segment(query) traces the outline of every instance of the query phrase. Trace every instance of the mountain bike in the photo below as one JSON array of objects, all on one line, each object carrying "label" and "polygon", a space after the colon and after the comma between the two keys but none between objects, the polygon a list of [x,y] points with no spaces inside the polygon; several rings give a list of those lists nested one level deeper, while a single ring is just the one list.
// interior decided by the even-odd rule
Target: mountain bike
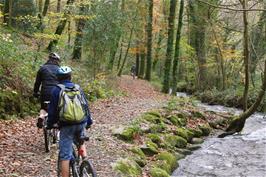
[{"label": "mountain bike", "polygon": [[[84,143],[84,142],[89,140],[89,137],[83,137],[77,136],[77,142],[72,144],[74,145],[72,146],[73,150],[73,158],[74,159],[70,160],[70,167],[69,171],[70,176],[77,177],[97,177],[96,171],[93,166],[90,160],[89,160],[83,155],[84,153],[82,149],[80,148]],[[60,162],[58,157],[58,165],[57,173],[58,177],[60,177],[61,171]]]},{"label": "mountain bike", "polygon": [[51,144],[53,144],[57,143],[59,138],[58,139],[59,134],[59,130],[55,128],[53,129],[47,129],[47,124],[48,114],[44,119],[44,124],[43,128],[44,138],[45,146],[45,150],[47,153],[50,152]]},{"label": "mountain bike", "polygon": [[[42,113],[39,118],[41,118],[43,122],[43,132],[44,136],[45,150],[47,153],[51,151],[50,150],[51,144],[55,144],[58,140],[58,137],[59,133],[58,129],[54,128],[55,129],[47,129],[47,126],[48,114],[46,110],[48,109],[44,110],[43,109],[43,113]],[[48,107],[49,101],[45,101],[44,104],[45,104],[47,108]]]}]

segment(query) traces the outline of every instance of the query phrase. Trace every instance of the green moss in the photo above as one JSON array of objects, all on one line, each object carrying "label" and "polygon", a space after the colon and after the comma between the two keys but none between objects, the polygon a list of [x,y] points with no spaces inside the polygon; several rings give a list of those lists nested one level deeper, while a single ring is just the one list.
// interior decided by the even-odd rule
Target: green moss
[{"label": "green moss", "polygon": [[124,176],[136,177],[141,176],[142,172],[141,168],[135,161],[128,159],[120,159],[113,165],[113,169],[119,173],[120,173]]},{"label": "green moss", "polygon": [[177,128],[175,134],[176,132],[176,135],[180,136],[187,140],[187,141],[191,141],[191,140],[193,137],[193,133],[190,131],[184,128]]},{"label": "green moss", "polygon": [[150,175],[153,177],[170,177],[170,176],[165,170],[155,167],[153,167],[150,172]]},{"label": "green moss", "polygon": [[187,143],[187,141],[183,138],[179,136],[171,135],[166,135],[165,138],[165,142],[169,145],[175,147],[182,148],[186,147]]},{"label": "green moss", "polygon": [[138,147],[134,147],[129,150],[135,154],[139,155],[141,158],[145,158],[145,155],[142,150]]},{"label": "green moss", "polygon": [[209,124],[203,124],[205,125],[200,125],[199,128],[202,132],[203,137],[204,136],[208,136],[210,133],[212,129],[211,128]]},{"label": "green moss", "polygon": [[158,160],[153,164],[151,165],[154,167],[159,168],[165,171],[169,174],[171,174],[172,171],[171,168],[170,164],[166,163],[168,162],[164,160]]},{"label": "green moss", "polygon": [[177,126],[181,126],[180,122],[179,121],[177,116],[173,115],[170,116],[166,118],[174,125]]},{"label": "green moss", "polygon": [[201,129],[197,128],[189,128],[189,130],[193,133],[194,137],[199,137],[203,136],[203,133]]},{"label": "green moss", "polygon": [[143,151],[145,155],[149,156],[153,156],[154,154],[158,154],[158,146],[154,143],[150,141],[147,141],[149,142],[145,142],[147,143],[141,147],[140,147],[142,151]]},{"label": "green moss", "polygon": [[154,143],[158,145],[160,145],[160,144],[162,141],[160,137],[161,136],[159,136],[156,134],[148,134],[147,137]]},{"label": "green moss", "polygon": [[192,111],[192,113],[193,117],[200,118],[205,120],[206,119],[203,113],[202,113],[198,111]]},{"label": "green moss", "polygon": [[143,119],[147,121],[155,124],[162,123],[163,122],[161,117],[156,116],[152,114],[146,113],[142,116]]},{"label": "green moss", "polygon": [[166,128],[166,125],[163,123],[158,123],[160,124],[155,124],[150,127],[151,134],[152,133],[159,133],[163,132]]},{"label": "green moss", "polygon": [[166,161],[167,163],[170,167],[170,172],[174,171],[178,166],[177,159],[175,155],[171,153],[164,151],[165,152],[161,152],[157,157],[158,160]]},{"label": "green moss", "polygon": [[124,128],[126,127],[121,127],[119,128],[114,130],[113,133],[115,136],[122,140],[127,141],[131,141],[133,140],[135,135],[139,133],[139,128],[137,127],[130,127]]},{"label": "green moss", "polygon": [[160,112],[156,110],[157,111],[151,111],[144,113],[147,114],[160,118],[162,117]]}]

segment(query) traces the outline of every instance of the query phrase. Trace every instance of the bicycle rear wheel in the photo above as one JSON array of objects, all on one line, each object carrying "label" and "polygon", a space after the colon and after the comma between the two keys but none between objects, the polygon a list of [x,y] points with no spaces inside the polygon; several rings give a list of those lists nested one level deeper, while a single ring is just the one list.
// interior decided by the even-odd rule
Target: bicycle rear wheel
[{"label": "bicycle rear wheel", "polygon": [[97,177],[96,171],[93,166],[91,162],[88,160],[83,160],[80,166],[80,177]]},{"label": "bicycle rear wheel", "polygon": [[47,153],[50,152],[50,130],[48,130],[45,128],[43,128],[44,134],[45,149],[45,150]]}]

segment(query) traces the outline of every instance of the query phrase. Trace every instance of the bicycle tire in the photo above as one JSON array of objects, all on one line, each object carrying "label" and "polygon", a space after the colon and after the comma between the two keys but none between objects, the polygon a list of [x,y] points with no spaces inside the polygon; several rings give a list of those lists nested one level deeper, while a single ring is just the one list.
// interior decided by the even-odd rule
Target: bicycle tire
[{"label": "bicycle tire", "polygon": [[44,135],[45,149],[46,153],[50,152],[50,140],[49,129],[48,131],[45,127],[44,129],[43,127]]},{"label": "bicycle tire", "polygon": [[[92,163],[88,160],[83,160],[80,166],[80,177],[97,177],[96,171],[93,166]],[[85,176],[84,174],[85,172]]]}]

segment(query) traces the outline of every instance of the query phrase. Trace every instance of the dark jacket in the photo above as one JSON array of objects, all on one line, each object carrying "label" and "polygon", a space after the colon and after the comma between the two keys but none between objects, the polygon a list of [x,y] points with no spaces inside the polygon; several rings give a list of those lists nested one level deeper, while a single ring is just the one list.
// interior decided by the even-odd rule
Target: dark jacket
[{"label": "dark jacket", "polygon": [[[74,124],[71,124],[64,122],[60,122],[59,119],[59,112],[58,107],[59,97],[61,89],[59,86],[57,86],[53,88],[51,95],[50,103],[48,107],[48,118],[47,125],[48,127],[52,127],[54,123],[59,123],[60,128],[61,127],[63,126],[74,125]],[[92,123],[92,121],[88,104],[87,100],[85,99],[86,101],[85,110],[86,108],[86,117],[82,122],[76,123],[75,124],[79,124],[87,123],[87,125],[91,125]],[[59,83],[65,85],[65,87],[69,87],[70,88],[74,87],[75,84],[70,81],[66,80]],[[81,89],[81,94],[85,97],[84,93]]]},{"label": "dark jacket", "polygon": [[34,93],[38,93],[41,85],[41,96],[45,99],[43,100],[48,100],[50,99],[50,95],[52,88],[58,84],[56,73],[59,67],[58,65],[50,60],[47,60],[49,61],[42,66],[41,66],[37,73],[37,74],[34,86]]}]

